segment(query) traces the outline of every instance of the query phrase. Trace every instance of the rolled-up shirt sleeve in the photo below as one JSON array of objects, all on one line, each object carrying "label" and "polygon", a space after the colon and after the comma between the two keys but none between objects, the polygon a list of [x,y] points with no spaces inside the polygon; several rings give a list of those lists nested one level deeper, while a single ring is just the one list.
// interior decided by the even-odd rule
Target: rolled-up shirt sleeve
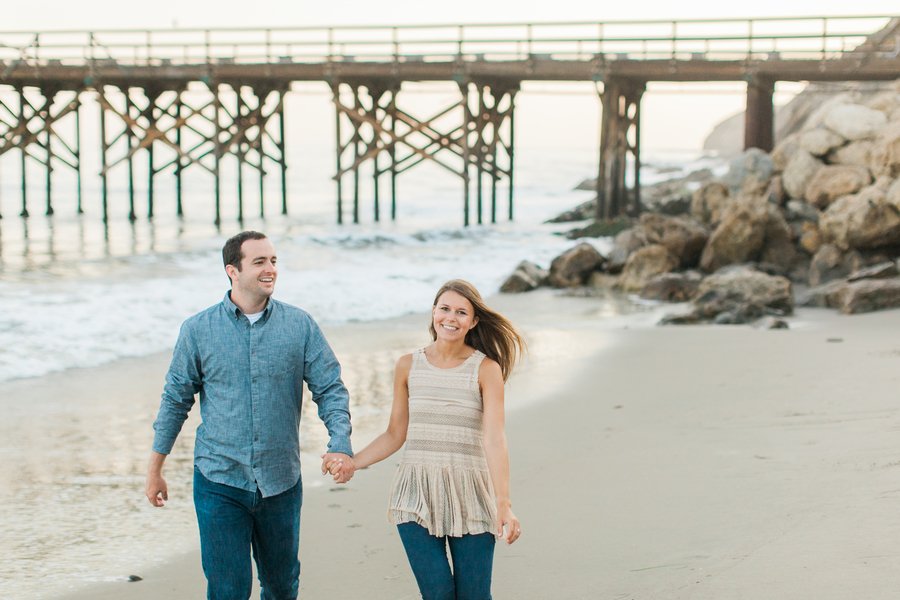
[{"label": "rolled-up shirt sleeve", "polygon": [[191,334],[189,322],[185,322],[181,328],[168,371],[157,418],[153,426],[154,431],[153,450],[161,454],[169,454],[195,401],[195,396],[202,388],[202,375],[199,354]]},{"label": "rolled-up shirt sleeve", "polygon": [[350,438],[352,429],[349,406],[349,394],[342,380],[340,364],[316,322],[311,322],[308,342],[304,359],[304,378],[312,395],[312,399],[317,405],[319,418],[324,422],[330,438],[327,448],[328,452],[342,453],[353,456]]}]

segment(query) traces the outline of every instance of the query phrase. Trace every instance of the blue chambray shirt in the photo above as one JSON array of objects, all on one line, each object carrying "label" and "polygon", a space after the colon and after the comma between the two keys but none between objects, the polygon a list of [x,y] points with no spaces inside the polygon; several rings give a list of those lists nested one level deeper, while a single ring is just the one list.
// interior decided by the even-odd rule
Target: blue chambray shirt
[{"label": "blue chambray shirt", "polygon": [[330,436],[328,451],[351,454],[349,396],[342,381],[340,365],[317,324],[306,311],[270,298],[261,317],[253,326],[231,299],[228,291],[223,301],[186,320],[182,325],[168,373],[154,430],[153,451],[168,455],[199,392],[202,423],[197,430],[194,457],[196,466],[208,480],[253,492],[258,488],[264,497],[274,496],[293,487],[300,479],[299,430],[303,382],[306,381]]}]

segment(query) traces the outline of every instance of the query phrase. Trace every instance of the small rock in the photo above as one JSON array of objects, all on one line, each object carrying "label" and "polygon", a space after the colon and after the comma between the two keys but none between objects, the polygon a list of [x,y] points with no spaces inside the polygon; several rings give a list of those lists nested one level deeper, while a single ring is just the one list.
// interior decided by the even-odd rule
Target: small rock
[{"label": "small rock", "polygon": [[696,324],[702,321],[701,320],[700,316],[695,312],[684,314],[674,314],[666,315],[659,321],[658,325],[681,325]]},{"label": "small rock", "polygon": [[583,285],[592,272],[601,268],[606,259],[590,243],[582,242],[558,256],[551,263],[548,280],[553,287],[573,287]]},{"label": "small rock", "polygon": [[789,329],[789,324],[783,319],[772,316],[762,318],[754,324],[754,328],[772,330],[775,329]]},{"label": "small rock", "polygon": [[522,261],[517,266],[513,272],[500,287],[500,292],[505,293],[521,293],[535,289],[545,283],[549,274],[547,270],[529,261]]}]

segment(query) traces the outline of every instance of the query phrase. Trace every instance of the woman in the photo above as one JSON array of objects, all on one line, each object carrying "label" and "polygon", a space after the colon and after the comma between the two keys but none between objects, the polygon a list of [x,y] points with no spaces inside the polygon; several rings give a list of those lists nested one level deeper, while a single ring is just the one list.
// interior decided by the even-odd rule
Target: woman
[{"label": "woman", "polygon": [[[442,286],[435,297],[430,328],[432,344],[400,358],[395,369],[394,400],[387,430],[354,456],[350,466],[333,459],[322,465],[339,481],[345,481],[355,469],[367,467],[390,456],[406,442],[406,449],[393,483],[389,512],[390,521],[396,524],[423,600],[490,600],[491,576],[495,536],[511,544],[521,536],[520,522],[512,512],[509,489],[509,465],[504,423],[504,383],[525,346],[523,339],[506,318],[487,307],[475,287],[464,280],[451,280]],[[452,564],[446,557],[448,545]]]}]

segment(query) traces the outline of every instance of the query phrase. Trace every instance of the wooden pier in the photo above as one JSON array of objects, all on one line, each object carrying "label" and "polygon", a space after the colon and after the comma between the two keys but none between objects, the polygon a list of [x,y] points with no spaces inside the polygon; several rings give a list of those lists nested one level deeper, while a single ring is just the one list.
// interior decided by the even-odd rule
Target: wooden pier
[{"label": "wooden pier", "polygon": [[[273,168],[281,174],[280,211],[287,213],[285,98],[294,82],[324,82],[330,86],[335,109],[337,221],[346,219],[347,179],[352,180],[349,215],[355,223],[360,221],[360,168],[373,172],[374,220],[382,218],[382,180],[390,185],[390,219],[397,218],[396,177],[424,161],[434,162],[460,178],[463,189],[463,224],[498,220],[498,189],[507,191],[506,219],[514,216],[515,99],[523,81],[584,81],[595,84],[602,108],[597,189],[597,218],[640,213],[640,104],[648,82],[738,81],[747,83],[745,146],[771,150],[773,142],[773,92],[778,81],[874,81],[900,78],[900,19],[896,15],[726,20],[523,23],[309,28],[0,32],[0,155],[17,149],[22,159],[21,217],[30,214],[25,177],[29,160],[46,167],[44,212],[53,214],[53,169],[60,166],[77,172],[77,211],[83,211],[80,110],[86,93],[94,95],[100,108],[101,206],[106,221],[110,196],[107,179],[112,169],[127,168],[129,217],[136,220],[133,164],[139,157],[147,162],[147,219],[154,215],[154,179],[167,170],[176,177],[176,212],[183,214],[181,175],[187,169],[204,169],[215,181],[216,224],[221,221],[221,164],[227,158],[237,161],[237,215],[244,218],[245,167],[257,173],[261,216],[265,175]],[[458,101],[417,116],[402,107],[403,84],[423,81],[453,82],[459,89]]]}]

